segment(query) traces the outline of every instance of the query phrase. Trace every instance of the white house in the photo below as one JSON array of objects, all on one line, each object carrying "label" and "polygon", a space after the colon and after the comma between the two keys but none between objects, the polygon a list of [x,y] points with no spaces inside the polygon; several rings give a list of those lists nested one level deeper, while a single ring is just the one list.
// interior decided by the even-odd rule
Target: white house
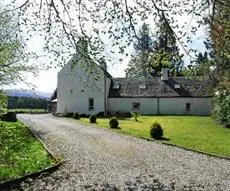
[{"label": "white house", "polygon": [[[69,61],[58,74],[58,80],[57,95],[58,99],[57,106],[57,113],[68,113],[77,112],[81,114],[87,114],[103,112],[105,111],[113,114],[117,112],[131,112],[136,111],[145,114],[151,114],[182,115],[186,114],[195,115],[210,115],[212,107],[211,101],[212,97],[207,88],[210,83],[210,81],[206,79],[197,79],[181,77],[168,77],[168,73],[166,69],[163,70],[162,77],[151,77],[139,79],[117,78],[113,78],[110,74],[97,64],[91,64],[93,72],[88,69],[91,67],[87,67],[88,71],[79,65],[80,59],[76,57]],[[78,62],[77,66],[73,67],[75,62]]]}]

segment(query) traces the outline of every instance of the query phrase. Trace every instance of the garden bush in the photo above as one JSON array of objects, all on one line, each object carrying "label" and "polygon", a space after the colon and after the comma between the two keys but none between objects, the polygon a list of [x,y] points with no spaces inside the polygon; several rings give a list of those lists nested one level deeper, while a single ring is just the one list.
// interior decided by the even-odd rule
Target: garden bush
[{"label": "garden bush", "polygon": [[88,118],[90,116],[86,114],[80,114],[80,116],[79,114],[80,118]]},{"label": "garden bush", "polygon": [[90,123],[96,123],[96,118],[97,120],[96,115],[92,114],[89,119],[90,119]]},{"label": "garden bush", "polygon": [[214,99],[214,109],[213,113],[215,118],[218,123],[223,124],[226,128],[230,127],[230,93],[230,89],[219,89],[216,93]]},{"label": "garden bush", "polygon": [[118,128],[119,123],[117,119],[117,118],[114,117],[110,119],[109,124],[111,128]]},{"label": "garden bush", "polygon": [[74,119],[79,120],[80,120],[80,116],[78,112],[75,112],[73,116]]},{"label": "garden bush", "polygon": [[104,112],[104,111],[100,112],[95,115],[98,117],[105,117]]},{"label": "garden bush", "polygon": [[151,137],[155,139],[159,139],[158,140],[162,138],[163,134],[163,130],[160,124],[156,122],[151,126],[150,133]]},{"label": "garden bush", "polygon": [[[100,118],[104,118],[105,117],[104,112],[104,111],[97,113],[97,115],[96,116]],[[107,116],[111,116],[111,113],[109,112],[107,112]]]},{"label": "garden bush", "polygon": [[16,112],[7,112],[7,113],[2,115],[1,119],[2,121],[13,122],[17,122]]},{"label": "garden bush", "polygon": [[132,116],[133,115],[129,112],[121,112],[117,111],[115,114],[116,117],[119,118],[131,118]]},{"label": "garden bush", "polygon": [[140,113],[136,112],[132,112],[132,116],[133,116],[136,122],[138,122],[138,118],[140,115]]},{"label": "garden bush", "polygon": [[67,113],[63,116],[67,117],[71,117],[72,118],[74,114],[75,113]]}]

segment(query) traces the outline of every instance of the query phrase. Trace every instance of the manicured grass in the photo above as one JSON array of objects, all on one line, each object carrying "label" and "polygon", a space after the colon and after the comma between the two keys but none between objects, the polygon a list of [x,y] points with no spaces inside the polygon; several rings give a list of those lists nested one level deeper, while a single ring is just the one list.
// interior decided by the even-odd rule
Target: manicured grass
[{"label": "manicured grass", "polygon": [[34,137],[27,127],[20,122],[0,122],[0,182],[20,177],[24,175],[38,171],[50,166],[56,161],[52,158],[49,154],[39,141]]},{"label": "manicured grass", "polygon": [[[162,142],[166,142],[187,148],[199,151],[208,152],[206,153],[221,155],[230,157],[230,129],[228,129],[216,124],[214,120],[210,117],[190,116],[139,116],[139,122],[135,122],[134,118],[128,119],[119,119],[119,127],[122,128],[114,131],[116,131],[135,136],[139,137],[150,138],[150,126],[156,121],[161,124],[161,125],[164,130],[164,137],[170,139],[167,141],[162,139]],[[97,126],[109,128],[109,119],[97,119]],[[86,122],[90,121],[87,119],[81,119],[81,121]]]}]

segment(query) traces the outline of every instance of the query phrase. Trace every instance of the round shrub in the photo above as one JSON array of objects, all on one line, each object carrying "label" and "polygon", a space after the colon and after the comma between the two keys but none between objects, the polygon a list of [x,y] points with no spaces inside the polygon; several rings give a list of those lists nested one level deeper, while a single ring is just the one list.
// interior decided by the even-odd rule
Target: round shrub
[{"label": "round shrub", "polygon": [[90,119],[90,123],[96,123],[96,118],[97,120],[96,115],[92,114],[89,119]]},{"label": "round shrub", "polygon": [[230,123],[226,123],[225,126],[226,128],[230,128]]},{"label": "round shrub", "polygon": [[109,124],[111,128],[118,128],[119,123],[117,119],[117,118],[114,117],[110,119]]},{"label": "round shrub", "polygon": [[151,126],[150,133],[151,137],[155,139],[161,139],[163,135],[163,130],[160,124],[156,122]]},{"label": "round shrub", "polygon": [[75,112],[73,116],[74,119],[79,120],[80,120],[80,116],[78,112]]}]

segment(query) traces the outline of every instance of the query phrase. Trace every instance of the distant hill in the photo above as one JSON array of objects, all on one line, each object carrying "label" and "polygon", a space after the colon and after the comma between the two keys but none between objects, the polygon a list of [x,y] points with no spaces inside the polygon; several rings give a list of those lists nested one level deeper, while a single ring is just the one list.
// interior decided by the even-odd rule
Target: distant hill
[{"label": "distant hill", "polygon": [[51,93],[45,92],[35,91],[20,89],[10,89],[6,91],[8,96],[15,97],[29,97],[34,98],[49,99],[51,97]]}]

